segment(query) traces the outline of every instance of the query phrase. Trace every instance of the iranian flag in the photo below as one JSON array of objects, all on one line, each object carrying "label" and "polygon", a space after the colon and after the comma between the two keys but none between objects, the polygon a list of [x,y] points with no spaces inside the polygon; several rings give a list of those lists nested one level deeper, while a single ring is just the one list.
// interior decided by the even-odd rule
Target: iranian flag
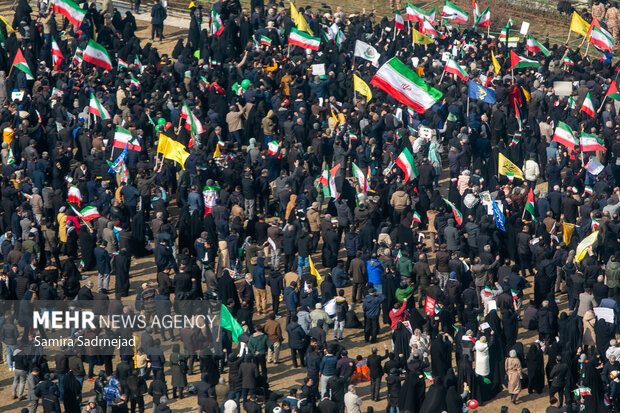
[{"label": "iranian flag", "polygon": [[366,193],[368,192],[368,181],[365,174],[364,173],[356,164],[352,162],[352,169],[353,173],[357,179],[363,192]]},{"label": "iranian flag", "polygon": [[473,14],[474,20],[477,20],[480,14],[478,5],[476,1],[477,0],[472,0],[472,4]]},{"label": "iranian flag", "polygon": [[444,70],[449,73],[454,74],[464,81],[467,81],[469,77],[467,73],[454,59],[450,54],[446,63]]},{"label": "iranian flag", "polygon": [[534,53],[542,53],[546,56],[550,56],[550,51],[536,40],[535,38],[529,35],[527,37],[526,47],[527,51]]},{"label": "iranian flag", "polygon": [[82,199],[81,193],[78,187],[74,185],[72,185],[68,190],[67,200],[69,203],[73,203],[78,205],[78,207],[81,205]]},{"label": "iranian flag", "polygon": [[439,38],[439,34],[436,30],[432,24],[428,19],[424,18],[423,22],[421,24],[419,32],[425,35],[435,38]]},{"label": "iranian flag", "polygon": [[129,150],[141,151],[141,145],[136,141],[136,143],[132,143],[135,139],[129,131],[121,127],[117,126],[116,129],[113,141],[113,147],[121,149],[127,148]]},{"label": "iranian flag", "polygon": [[192,112],[187,104],[184,101],[181,113],[181,118],[185,119],[185,129],[189,130],[193,136],[195,136],[203,133],[204,131],[203,127],[201,123],[196,116]]},{"label": "iranian flag", "polygon": [[34,78],[30,69],[20,48],[18,48],[12,64],[12,68],[16,68],[16,69],[20,70],[26,74],[26,80],[33,80]]},{"label": "iranian flag", "polygon": [[589,33],[589,40],[588,38],[589,43],[593,44],[600,49],[611,53],[614,44],[613,37],[608,31],[602,28],[596,18],[594,18],[590,26]]},{"label": "iranian flag", "polygon": [[415,6],[409,3],[406,3],[406,14],[407,20],[414,22],[419,22],[419,23],[423,22],[424,18],[428,18],[429,16],[427,13]]},{"label": "iranian flag", "polygon": [[573,130],[566,124],[560,121],[559,121],[554,133],[552,140],[560,143],[570,149],[574,151],[576,146],[580,144],[574,136]]},{"label": "iranian flag", "polygon": [[279,143],[275,140],[274,140],[268,143],[268,154],[271,155],[275,155],[279,152],[280,148],[280,147]]},{"label": "iranian flag", "polygon": [[617,88],[616,82],[617,81],[613,80],[610,85],[605,96],[605,97],[609,97],[615,100],[620,100],[620,93]]},{"label": "iranian flag", "polygon": [[606,151],[606,147],[604,145],[604,141],[595,135],[590,134],[582,132],[580,135],[579,141],[582,152],[599,151]]},{"label": "iranian flag", "polygon": [[455,205],[445,198],[442,198],[445,203],[450,207],[453,213],[457,225],[461,225],[463,220],[462,219],[462,213],[457,209]]},{"label": "iranian flag", "polygon": [[53,65],[56,65],[60,63],[64,57],[58,45],[53,36],[51,37],[52,43],[52,53]]},{"label": "iranian flag", "polygon": [[130,88],[131,86],[135,87],[136,90],[140,89],[140,82],[132,75],[130,75]]},{"label": "iranian flag", "polygon": [[81,8],[75,3],[71,0],[55,0],[53,4],[53,10],[61,14],[67,18],[75,27],[77,29],[81,26],[82,22],[86,15],[86,11]]},{"label": "iranian flag", "polygon": [[396,56],[383,64],[372,79],[370,83],[386,92],[401,103],[411,108],[416,112],[423,113],[437,102],[442,96],[441,92],[429,86],[412,70],[400,61]]},{"label": "iranian flag", "polygon": [[395,10],[394,24],[394,28],[397,29],[403,30],[404,28],[404,21],[402,16],[399,10]]},{"label": "iranian flag", "polygon": [[584,112],[591,117],[595,117],[595,112],[592,100],[589,93],[588,92],[584,100],[580,109],[580,111]]},{"label": "iranian flag", "polygon": [[413,224],[415,222],[422,223],[420,214],[416,211],[414,211],[412,221]]},{"label": "iranian flag", "polygon": [[529,212],[529,213],[534,221],[537,222],[534,201],[534,197],[532,188],[530,188],[529,191],[526,202],[525,207],[525,211]]},{"label": "iranian flag", "polygon": [[215,36],[217,36],[221,35],[224,29],[224,26],[221,17],[214,8],[211,11],[211,34]]},{"label": "iranian flag", "polygon": [[490,23],[491,16],[490,13],[490,7],[487,7],[487,9],[481,13],[476,22],[477,27],[489,27]]},{"label": "iranian flag", "polygon": [[405,173],[405,181],[407,182],[417,178],[419,174],[416,168],[413,156],[412,155],[408,148],[404,148],[404,149],[398,157],[395,162]]},{"label": "iranian flag", "polygon": [[454,4],[447,0],[445,2],[443,8],[442,15],[444,19],[459,23],[467,23],[468,19],[468,13],[460,9]]},{"label": "iranian flag", "polygon": [[117,66],[118,70],[125,69],[129,68],[128,67],[128,64],[123,59],[119,58],[118,57],[118,62]]},{"label": "iranian flag", "polygon": [[578,397],[586,395],[591,395],[591,388],[583,386],[579,386],[578,388],[573,391],[574,395]]},{"label": "iranian flag", "polygon": [[97,66],[110,70],[112,69],[111,60],[106,50],[103,46],[91,39],[88,43],[86,48],[83,53],[83,60]]},{"label": "iranian flag", "polygon": [[84,50],[82,48],[78,47],[77,47],[74,55],[72,60],[76,65],[80,64],[83,60],[83,54]]},{"label": "iranian flag", "polygon": [[567,56],[564,56],[562,61],[563,65],[568,66],[574,66],[574,62]]},{"label": "iranian flag", "polygon": [[99,117],[103,120],[112,119],[109,113],[103,106],[93,93],[91,93],[90,96],[89,113],[93,114]]},{"label": "iranian flag", "polygon": [[100,217],[100,215],[96,207],[94,206],[88,206],[84,208],[80,211],[78,211],[75,207],[71,206],[71,207],[78,217],[83,220],[87,222]]},{"label": "iranian flag", "polygon": [[269,38],[269,37],[262,35],[261,34],[260,41],[261,45],[264,45],[270,47],[272,44],[272,39]]},{"label": "iranian flag", "polygon": [[319,50],[320,42],[320,38],[312,36],[308,34],[293,27],[290,32],[288,40],[289,40],[289,44],[298,46],[303,48],[315,50]]},{"label": "iranian flag", "polygon": [[511,66],[510,67],[511,69],[516,68],[534,67],[538,67],[539,65],[538,61],[528,59],[523,57],[519,56],[511,50],[510,53],[510,62]]}]

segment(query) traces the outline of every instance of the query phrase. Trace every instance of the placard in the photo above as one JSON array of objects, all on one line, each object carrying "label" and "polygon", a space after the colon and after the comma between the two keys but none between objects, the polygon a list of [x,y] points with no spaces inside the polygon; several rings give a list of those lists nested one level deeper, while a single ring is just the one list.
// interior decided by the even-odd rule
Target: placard
[{"label": "placard", "polygon": [[313,65],[312,66],[312,75],[315,76],[324,76],[325,74],[325,64],[315,64]]},{"label": "placard", "polygon": [[613,324],[615,323],[615,316],[614,311],[612,308],[602,307],[594,307],[593,310],[597,319],[603,319],[607,322]]},{"label": "placard", "polygon": [[572,82],[568,81],[554,81],[553,86],[554,91],[557,96],[562,96],[560,97],[569,96],[572,94],[573,87]]},{"label": "placard", "polygon": [[530,24],[531,23],[523,21],[521,26],[520,33],[522,35],[526,36],[529,30]]},{"label": "placard", "polygon": [[24,91],[13,91],[11,95],[11,99],[14,101],[21,100],[19,101],[23,100],[25,93]]}]

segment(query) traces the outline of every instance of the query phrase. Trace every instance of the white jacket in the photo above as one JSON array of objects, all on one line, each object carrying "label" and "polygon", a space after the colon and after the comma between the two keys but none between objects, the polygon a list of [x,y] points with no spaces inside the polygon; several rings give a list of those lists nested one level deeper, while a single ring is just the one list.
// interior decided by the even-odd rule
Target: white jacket
[{"label": "white jacket", "polygon": [[481,376],[487,376],[490,374],[489,359],[489,351],[488,344],[480,341],[477,341],[474,347],[475,353],[475,373]]},{"label": "white jacket", "polygon": [[531,181],[536,181],[540,175],[540,170],[539,166],[537,162],[533,160],[526,160],[525,164],[524,165],[524,176],[526,180]]}]

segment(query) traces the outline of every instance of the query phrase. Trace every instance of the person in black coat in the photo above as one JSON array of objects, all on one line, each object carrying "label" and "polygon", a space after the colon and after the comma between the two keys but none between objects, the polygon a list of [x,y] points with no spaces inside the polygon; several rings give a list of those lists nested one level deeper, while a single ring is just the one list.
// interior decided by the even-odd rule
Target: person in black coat
[{"label": "person in black coat", "polygon": [[528,393],[530,394],[536,391],[536,393],[540,394],[544,387],[544,373],[543,352],[538,343],[532,343],[526,356],[527,372],[529,380],[528,383]]},{"label": "person in black coat", "polygon": [[63,400],[64,408],[65,412],[76,412],[80,411],[80,408],[82,396],[82,387],[79,381],[76,379],[71,370],[65,375],[63,383]]},{"label": "person in black coat", "polygon": [[546,299],[542,303],[541,307],[538,311],[536,317],[538,323],[539,339],[547,345],[551,339],[554,335],[553,321],[553,313],[549,307],[549,303]]},{"label": "person in black coat", "polygon": [[424,379],[420,377],[420,373],[416,371],[409,371],[401,388],[399,398],[399,407],[401,411],[408,411],[412,413],[419,413],[425,398],[425,390],[426,384]]},{"label": "person in black coat", "polygon": [[126,249],[121,249],[118,256],[117,255],[114,261],[115,274],[116,278],[115,289],[116,294],[121,297],[125,297],[129,295],[130,282],[129,279],[130,278],[129,273],[131,258],[128,253]]},{"label": "person in black coat", "polygon": [[92,229],[88,225],[84,225],[80,227],[79,234],[79,240],[82,260],[84,264],[83,265],[83,271],[88,271],[92,270],[95,266],[96,262],[94,254],[94,250],[96,245],[95,237]]},{"label": "person in black coat", "polygon": [[375,401],[380,401],[380,395],[381,379],[384,373],[381,362],[388,357],[388,350],[387,345],[384,345],[385,352],[385,356],[379,356],[377,348],[373,346],[372,350],[372,354],[367,357],[367,365],[369,369],[369,373],[371,381],[371,399]]},{"label": "person in black coat", "polygon": [[290,347],[292,361],[295,368],[298,368],[297,357],[298,354],[302,367],[305,367],[304,352],[307,340],[307,335],[299,323],[298,325],[298,319],[297,315],[291,315],[291,321],[286,327],[289,343],[289,349]]},{"label": "person in black coat", "polygon": [[266,283],[270,286],[272,301],[272,306],[274,314],[278,315],[280,302],[280,295],[282,294],[284,287],[284,279],[283,274],[276,270],[270,273]]},{"label": "person in black coat", "polygon": [[217,282],[217,289],[218,299],[223,303],[228,303],[229,299],[232,299],[234,304],[233,307],[234,310],[233,315],[235,315],[240,306],[239,296],[233,279],[230,271],[224,271],[220,277]]}]

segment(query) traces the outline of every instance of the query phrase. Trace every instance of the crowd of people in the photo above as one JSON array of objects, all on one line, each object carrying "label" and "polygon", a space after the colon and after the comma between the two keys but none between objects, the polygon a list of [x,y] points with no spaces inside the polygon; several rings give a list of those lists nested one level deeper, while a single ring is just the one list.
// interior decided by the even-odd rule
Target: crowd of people
[{"label": "crowd of people", "polygon": [[[345,15],[341,7],[328,11],[253,0],[248,11],[237,0],[216,1],[208,17],[201,4],[189,4],[189,35],[180,37],[169,55],[152,45],[165,37],[166,8],[157,0],[151,10],[151,41],[136,37],[136,19],[128,10],[123,17],[111,0],[87,5],[67,19],[67,2],[41,2],[38,11],[18,0],[12,23],[0,21],[0,128],[2,132],[0,199],[0,289],[2,362],[13,375],[11,410],[52,413],[143,411],[149,394],[155,413],[174,412],[173,399],[196,396],[199,412],[360,413],[364,394],[391,412],[458,412],[493,402],[507,389],[505,404],[519,404],[526,393],[523,411],[600,412],[620,411],[620,342],[615,342],[620,308],[620,121],[614,56],[574,40],[566,45],[543,41],[533,53],[524,38],[511,47],[489,32],[436,17],[437,38],[412,42],[413,21],[401,28],[396,20],[365,11]],[[64,346],[53,354],[38,346],[30,314],[40,301],[92,302],[101,314],[171,315],[186,301],[219,300],[223,305],[221,343],[207,348],[199,328],[127,330],[125,334],[140,336],[139,345],[104,354],[95,347]],[[442,96],[425,111],[415,112],[371,82],[377,68],[395,56]],[[615,5],[596,2],[580,15],[618,37]],[[304,376],[303,382],[279,389],[268,380],[281,363]],[[470,99],[472,85],[444,68],[454,60],[471,81],[494,90],[494,99]],[[113,63],[106,69],[88,62],[90,39],[103,47]],[[313,33],[320,43],[317,51],[289,44],[290,34]],[[112,332],[101,326],[72,330],[73,337],[108,337]],[[511,53],[534,60],[528,68],[515,67]],[[375,47],[366,58],[355,51],[359,40]],[[94,398],[82,398],[84,381],[94,382]],[[508,24],[503,32],[509,39],[516,28]],[[411,155],[413,165],[404,163],[402,153]],[[355,77],[372,92],[364,93]],[[557,131],[566,125],[568,138]]]}]

